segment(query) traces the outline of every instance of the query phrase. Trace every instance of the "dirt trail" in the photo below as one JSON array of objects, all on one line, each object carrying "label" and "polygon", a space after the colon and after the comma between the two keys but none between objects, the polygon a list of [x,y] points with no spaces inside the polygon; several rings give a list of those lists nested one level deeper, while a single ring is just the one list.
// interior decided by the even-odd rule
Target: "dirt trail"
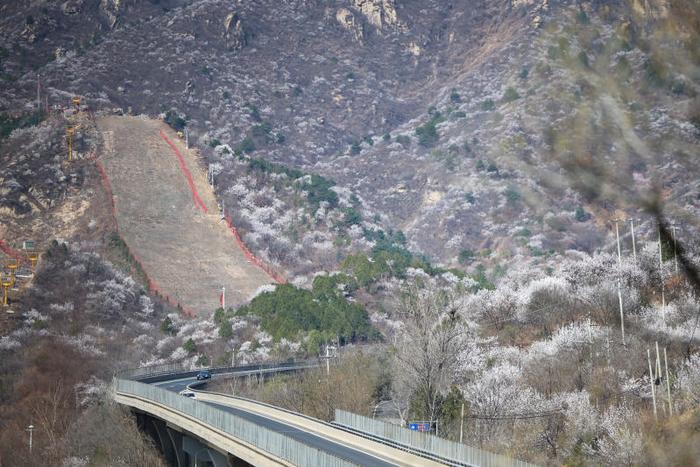
[{"label": "dirt trail", "polygon": [[169,127],[160,121],[139,117],[110,116],[99,119],[97,123],[103,137],[103,146],[99,157],[111,186],[120,233],[132,252],[141,262],[148,276],[163,293],[199,315],[208,315],[218,307],[221,287],[226,286],[226,306],[243,303],[259,286],[273,282],[264,271],[249,262],[239,248],[225,222],[221,220],[215,196],[195,158]]}]

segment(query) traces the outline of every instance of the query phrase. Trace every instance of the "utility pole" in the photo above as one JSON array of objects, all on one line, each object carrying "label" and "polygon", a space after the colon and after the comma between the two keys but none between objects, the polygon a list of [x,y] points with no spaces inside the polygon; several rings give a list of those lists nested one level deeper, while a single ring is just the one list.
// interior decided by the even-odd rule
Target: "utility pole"
[{"label": "utility pole", "polygon": [[677,251],[676,236],[675,232],[676,228],[674,224],[671,227],[672,233],[674,252],[675,273],[677,276],[679,272],[678,268]]},{"label": "utility pole", "polygon": [[655,389],[655,378],[652,370],[650,354],[650,351],[647,347],[648,365],[649,365],[650,381],[651,390],[653,405],[653,411],[655,420],[658,420],[656,404]]},{"label": "utility pole", "polygon": [[27,427],[26,431],[30,432],[29,433],[29,452],[31,456],[33,444],[33,432],[35,428],[32,423]]},{"label": "utility pole", "polygon": [[188,131],[187,127],[184,128],[185,132],[185,138],[186,148],[189,149]]},{"label": "utility pole", "polygon": [[41,109],[41,99],[40,90],[41,88],[40,75],[41,74],[37,73],[37,111],[40,111]]},{"label": "utility pole", "polygon": [[631,227],[632,246],[633,248],[633,257],[636,262],[637,259],[636,242],[635,238],[634,225],[634,219],[630,219]]},{"label": "utility pole", "polygon": [[665,371],[667,391],[668,404],[669,408],[669,415],[671,416],[673,415],[673,411],[671,395],[670,388],[670,382],[668,369],[667,350],[665,346],[664,348],[664,355]]},{"label": "utility pole", "polygon": [[460,444],[463,443],[463,437],[464,417],[464,410],[465,406],[464,402],[462,402],[461,409],[461,413],[460,432]]},{"label": "utility pole", "polygon": [[616,237],[617,241],[618,263],[618,275],[617,286],[619,306],[621,324],[622,342],[623,346],[626,346],[625,338],[624,321],[623,302],[621,292],[621,276],[622,272],[621,251],[619,233],[619,229],[618,220],[615,220]]},{"label": "utility pole", "polygon": [[326,342],[325,349],[326,351],[325,356],[321,356],[322,359],[325,359],[326,363],[326,368],[327,376],[331,375],[330,374],[330,359],[336,357],[336,354],[331,354],[331,350],[335,351],[337,349],[327,343]]},{"label": "utility pole", "polygon": [[[660,356],[659,350],[658,341],[655,342],[656,356],[656,360],[655,375],[656,377],[655,382],[655,386],[658,380],[660,384],[661,373],[661,369]],[[665,411],[665,406],[661,406],[664,408],[664,413]]]},{"label": "utility pole", "polygon": [[661,230],[659,225],[659,238],[658,242],[659,258],[659,270],[661,286],[662,316],[664,324],[666,324],[665,301],[665,290],[663,268],[662,253]]},{"label": "utility pole", "polygon": [[590,316],[589,315],[588,322],[588,338],[589,342],[590,360],[590,364],[591,378],[592,380],[593,370],[593,345],[592,334],[592,330],[591,328],[592,324]]}]

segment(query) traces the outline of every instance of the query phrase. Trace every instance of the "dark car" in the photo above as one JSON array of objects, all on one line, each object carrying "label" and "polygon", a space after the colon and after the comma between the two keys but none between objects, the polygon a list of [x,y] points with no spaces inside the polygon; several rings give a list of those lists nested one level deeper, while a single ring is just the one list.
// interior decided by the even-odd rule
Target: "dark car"
[{"label": "dark car", "polygon": [[203,370],[198,373],[196,377],[197,380],[203,380],[210,379],[211,377],[211,373],[207,370]]}]

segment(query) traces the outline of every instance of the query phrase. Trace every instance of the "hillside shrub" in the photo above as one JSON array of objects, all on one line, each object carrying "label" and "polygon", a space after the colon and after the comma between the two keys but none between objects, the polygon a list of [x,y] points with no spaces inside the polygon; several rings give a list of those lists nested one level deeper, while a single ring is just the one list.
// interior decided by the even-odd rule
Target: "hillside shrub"
[{"label": "hillside shrub", "polygon": [[177,334],[177,329],[174,324],[171,318],[170,317],[166,317],[161,324],[160,328],[162,332],[169,335],[173,335],[173,336]]},{"label": "hillside shrub", "polygon": [[331,189],[335,184],[334,182],[316,174],[312,174],[309,182],[305,183],[301,188],[307,192],[307,197],[310,203],[317,209],[321,202],[327,202],[332,209],[338,206],[338,195]]},{"label": "hillside shrub", "polygon": [[187,123],[185,118],[181,117],[178,113],[173,110],[170,110],[165,113],[164,122],[176,131],[183,131]]},{"label": "hillside shrub", "polygon": [[584,207],[578,206],[575,211],[575,219],[579,222],[585,222],[589,217],[583,208]]},{"label": "hillside shrub", "polygon": [[652,57],[646,61],[644,65],[645,75],[646,80],[653,86],[660,87],[664,85],[668,77],[668,71],[666,67],[662,62],[662,61],[654,57]]},{"label": "hillside shrub", "polygon": [[189,338],[182,346],[184,350],[188,352],[189,355],[193,354],[197,351],[197,347],[193,339]]},{"label": "hillside shrub", "polygon": [[272,130],[272,125],[268,122],[264,121],[254,126],[251,129],[251,134],[253,138],[263,139],[267,141],[272,139],[270,135]]},{"label": "hillside shrub", "polygon": [[244,153],[249,154],[255,151],[256,147],[254,141],[249,137],[245,137],[237,147],[236,146],[235,152],[238,154]]},{"label": "hillside shrub", "polygon": [[520,96],[518,92],[512,87],[508,87],[505,92],[503,98],[503,102],[508,103],[516,100],[520,98]]},{"label": "hillside shrub", "polygon": [[360,213],[354,208],[349,207],[342,210],[343,214],[342,220],[337,223],[337,227],[342,228],[349,228],[350,226],[360,224],[362,221],[362,217]]},{"label": "hillside shrub", "polygon": [[232,325],[230,321],[228,320],[223,320],[220,325],[219,328],[219,336],[224,339],[228,339],[232,337],[233,333]]},{"label": "hillside shrub", "polygon": [[468,249],[464,249],[459,252],[458,260],[460,264],[468,264],[475,256],[474,252],[472,250]]},{"label": "hillside shrub", "polygon": [[513,204],[520,200],[521,198],[521,194],[514,188],[511,187],[506,190],[505,195],[507,200],[509,204]]},{"label": "hillside shrub", "polygon": [[589,24],[590,20],[588,16],[585,11],[581,10],[582,11],[579,11],[576,17],[578,23],[585,25]]},{"label": "hillside shrub", "polygon": [[397,143],[401,144],[405,149],[411,146],[411,138],[405,135],[397,135],[395,139]]},{"label": "hillside shrub", "polygon": [[0,139],[7,137],[16,129],[21,128],[25,128],[37,125],[45,119],[45,114],[42,112],[34,112],[30,114],[17,117],[12,117],[7,114],[0,114]]},{"label": "hillside shrub", "polygon": [[419,143],[423,146],[428,146],[433,144],[438,141],[439,135],[437,131],[435,122],[432,120],[416,128],[415,133],[418,138]]},{"label": "hillside shrub", "polygon": [[243,106],[248,109],[250,117],[255,121],[257,122],[261,122],[262,120],[259,110],[257,106],[251,103],[247,103]]},{"label": "hillside shrub", "polygon": [[278,285],[274,291],[261,294],[235,313],[240,316],[253,315],[260,317],[262,328],[273,336],[274,340],[287,339],[297,339],[299,335],[316,331],[340,337],[342,342],[365,340],[378,337],[372,328],[366,310],[359,304],[349,302],[344,294],[346,281],[351,282],[349,277],[343,274],[332,276],[317,276],[314,281],[312,290],[299,289],[290,284]]},{"label": "hillside shrub", "polygon": [[495,110],[496,107],[494,101],[491,99],[485,99],[481,104],[481,109],[484,111],[491,111]]},{"label": "hillside shrub", "polygon": [[585,51],[581,51],[580,53],[579,51],[578,58],[579,62],[583,67],[588,68],[590,67],[589,58],[586,52]]},{"label": "hillside shrub", "polygon": [[418,138],[420,144],[424,146],[429,146],[437,142],[439,138],[439,134],[437,130],[437,125],[446,120],[442,113],[438,111],[433,107],[428,111],[431,118],[429,121],[420,126],[415,129],[415,133]]},{"label": "hillside shrub", "polygon": [[248,166],[250,170],[266,173],[285,174],[291,179],[297,179],[303,177],[304,173],[297,169],[290,168],[281,164],[274,163],[258,158],[250,158],[248,162]]}]

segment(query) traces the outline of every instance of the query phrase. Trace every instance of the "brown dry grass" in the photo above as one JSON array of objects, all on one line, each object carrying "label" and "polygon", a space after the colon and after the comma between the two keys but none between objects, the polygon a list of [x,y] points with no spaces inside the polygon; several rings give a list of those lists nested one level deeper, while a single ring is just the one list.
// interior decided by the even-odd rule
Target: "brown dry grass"
[{"label": "brown dry grass", "polygon": [[[103,146],[99,156],[109,178],[116,205],[116,214],[121,234],[134,255],[139,258],[150,279],[155,282],[163,293],[199,314],[210,314],[219,306],[218,297],[221,286],[226,286],[228,305],[241,304],[261,285],[271,282],[264,272],[248,262],[234,242],[234,238],[220,218],[214,193],[206,181],[206,176],[192,152],[187,150],[171,129],[162,122],[146,118],[109,116],[99,119],[98,124],[103,136]],[[174,142],[185,159],[199,194],[210,213],[205,214],[195,206],[191,192],[174,153],[158,133],[162,130]]]}]

